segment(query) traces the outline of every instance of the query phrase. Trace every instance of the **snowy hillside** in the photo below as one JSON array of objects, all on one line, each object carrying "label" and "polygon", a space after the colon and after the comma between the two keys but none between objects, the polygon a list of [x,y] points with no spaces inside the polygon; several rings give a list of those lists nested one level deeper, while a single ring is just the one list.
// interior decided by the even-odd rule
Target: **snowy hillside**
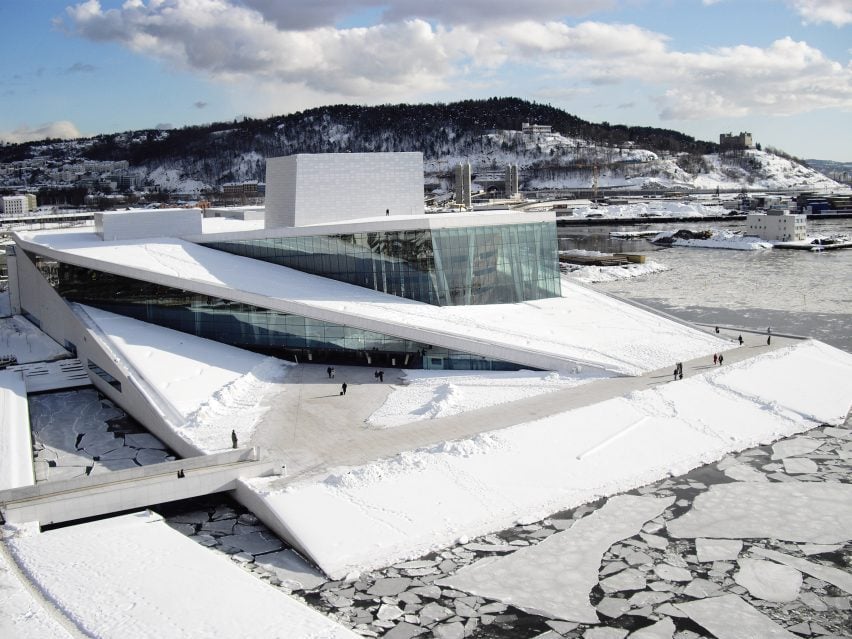
[{"label": "snowy hillside", "polygon": [[519,164],[523,189],[592,188],[596,171],[599,188],[614,187],[654,189],[785,189],[796,188],[820,190],[831,190],[843,187],[825,175],[791,160],[767,152],[754,149],[736,152],[701,154],[657,152],[639,147],[629,141],[621,145],[601,145],[587,140],[558,134],[527,136],[518,131],[503,130],[483,135],[480,153],[471,155],[451,154],[425,160],[426,174],[445,175],[458,162],[471,162],[474,175],[498,171],[509,164]]},{"label": "snowy hillside", "polygon": [[[46,141],[0,146],[0,186],[24,183],[41,187],[84,185],[97,193],[99,180],[116,180],[116,171],[137,177],[139,187],[173,193],[200,194],[230,182],[265,180],[265,158],[302,153],[390,152],[417,151],[424,155],[426,186],[446,192],[452,188],[453,168],[460,162],[470,162],[483,187],[496,184],[508,163],[520,165],[520,189],[571,189],[597,186],[642,189],[765,189],[796,188],[812,190],[838,189],[840,185],[826,176],[790,160],[759,150],[719,152],[717,143],[698,140],[673,130],[587,122],[557,108],[513,98],[497,98],[441,104],[359,106],[333,105],[260,120],[246,119],[166,130],[140,130],[69,141]],[[524,122],[550,126],[553,133],[522,132]]]}]

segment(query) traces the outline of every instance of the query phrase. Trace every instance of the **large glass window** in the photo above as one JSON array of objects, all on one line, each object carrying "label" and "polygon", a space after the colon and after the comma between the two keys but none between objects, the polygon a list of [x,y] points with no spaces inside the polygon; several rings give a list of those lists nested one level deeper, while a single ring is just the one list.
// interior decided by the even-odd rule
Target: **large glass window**
[{"label": "large glass window", "polygon": [[289,356],[301,362],[313,361],[413,368],[429,367],[426,355],[434,351],[443,364],[436,367],[483,370],[518,370],[518,365],[445,349],[376,332],[281,312],[76,266],[28,253],[29,257],[51,286],[65,299],[238,347],[283,357]]},{"label": "large glass window", "polygon": [[428,230],[370,232],[338,235],[211,242],[206,245],[212,248],[269,262],[394,295],[437,305],[470,305],[520,302],[561,296],[555,222]]}]

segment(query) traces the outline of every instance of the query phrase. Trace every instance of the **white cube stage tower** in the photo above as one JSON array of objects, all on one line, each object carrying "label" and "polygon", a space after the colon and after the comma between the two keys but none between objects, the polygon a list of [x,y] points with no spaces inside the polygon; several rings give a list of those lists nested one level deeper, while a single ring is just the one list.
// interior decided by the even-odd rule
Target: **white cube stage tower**
[{"label": "white cube stage tower", "polygon": [[381,216],[424,215],[423,192],[423,165],[422,154],[418,152],[391,153],[303,154],[267,159],[266,170],[266,228],[294,227]]}]

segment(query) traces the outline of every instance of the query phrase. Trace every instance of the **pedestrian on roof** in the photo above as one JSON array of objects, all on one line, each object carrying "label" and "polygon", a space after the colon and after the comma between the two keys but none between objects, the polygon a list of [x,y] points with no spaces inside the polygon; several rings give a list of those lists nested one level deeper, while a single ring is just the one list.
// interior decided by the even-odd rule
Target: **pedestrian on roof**
[{"label": "pedestrian on roof", "polygon": [[723,355],[721,354],[719,354],[718,359],[718,364],[721,366],[723,363]]},{"label": "pedestrian on roof", "polygon": [[713,358],[713,363],[715,366],[718,362],[719,357],[718,355],[714,353]]},{"label": "pedestrian on roof", "polygon": [[235,430],[232,430],[231,437],[232,442],[232,446],[235,450],[236,449],[238,445],[238,438],[236,433]]},{"label": "pedestrian on roof", "polygon": [[738,341],[740,346],[742,346],[744,341],[742,336],[741,333],[738,337]]},{"label": "pedestrian on roof", "polygon": [[345,395],[347,390],[347,384],[344,382],[342,385],[341,395]]}]

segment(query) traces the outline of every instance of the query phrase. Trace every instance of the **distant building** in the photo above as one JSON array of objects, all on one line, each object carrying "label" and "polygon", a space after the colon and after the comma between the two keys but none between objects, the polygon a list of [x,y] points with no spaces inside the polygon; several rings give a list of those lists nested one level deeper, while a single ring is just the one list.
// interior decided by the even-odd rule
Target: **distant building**
[{"label": "distant building", "polygon": [[471,184],[471,165],[468,163],[459,163],[455,169],[455,200],[456,204],[466,207],[468,209],[472,209]]},{"label": "distant building", "polygon": [[729,132],[720,134],[720,147],[724,150],[749,149],[754,148],[752,134],[747,132],[740,132],[737,136]]},{"label": "distant building", "polygon": [[552,125],[543,125],[527,123],[525,121],[522,125],[521,131],[525,135],[531,136],[542,135],[548,135],[552,133]]},{"label": "distant building", "polygon": [[778,241],[785,242],[805,240],[807,236],[806,227],[806,216],[802,214],[794,214],[778,209],[771,209],[764,213],[748,213],[746,223],[746,231],[748,235],[753,235],[767,241]]},{"label": "distant building", "polygon": [[22,215],[35,210],[37,207],[37,200],[35,194],[22,194],[24,195],[4,196],[2,199],[2,213],[6,216]]},{"label": "distant building", "polygon": [[243,198],[257,198],[263,195],[261,186],[263,185],[256,180],[248,181],[232,183],[226,183],[222,185],[223,195],[226,198],[240,199]]},{"label": "distant building", "polygon": [[518,164],[511,164],[506,167],[505,178],[505,196],[508,198],[516,197],[519,193],[519,185]]}]

